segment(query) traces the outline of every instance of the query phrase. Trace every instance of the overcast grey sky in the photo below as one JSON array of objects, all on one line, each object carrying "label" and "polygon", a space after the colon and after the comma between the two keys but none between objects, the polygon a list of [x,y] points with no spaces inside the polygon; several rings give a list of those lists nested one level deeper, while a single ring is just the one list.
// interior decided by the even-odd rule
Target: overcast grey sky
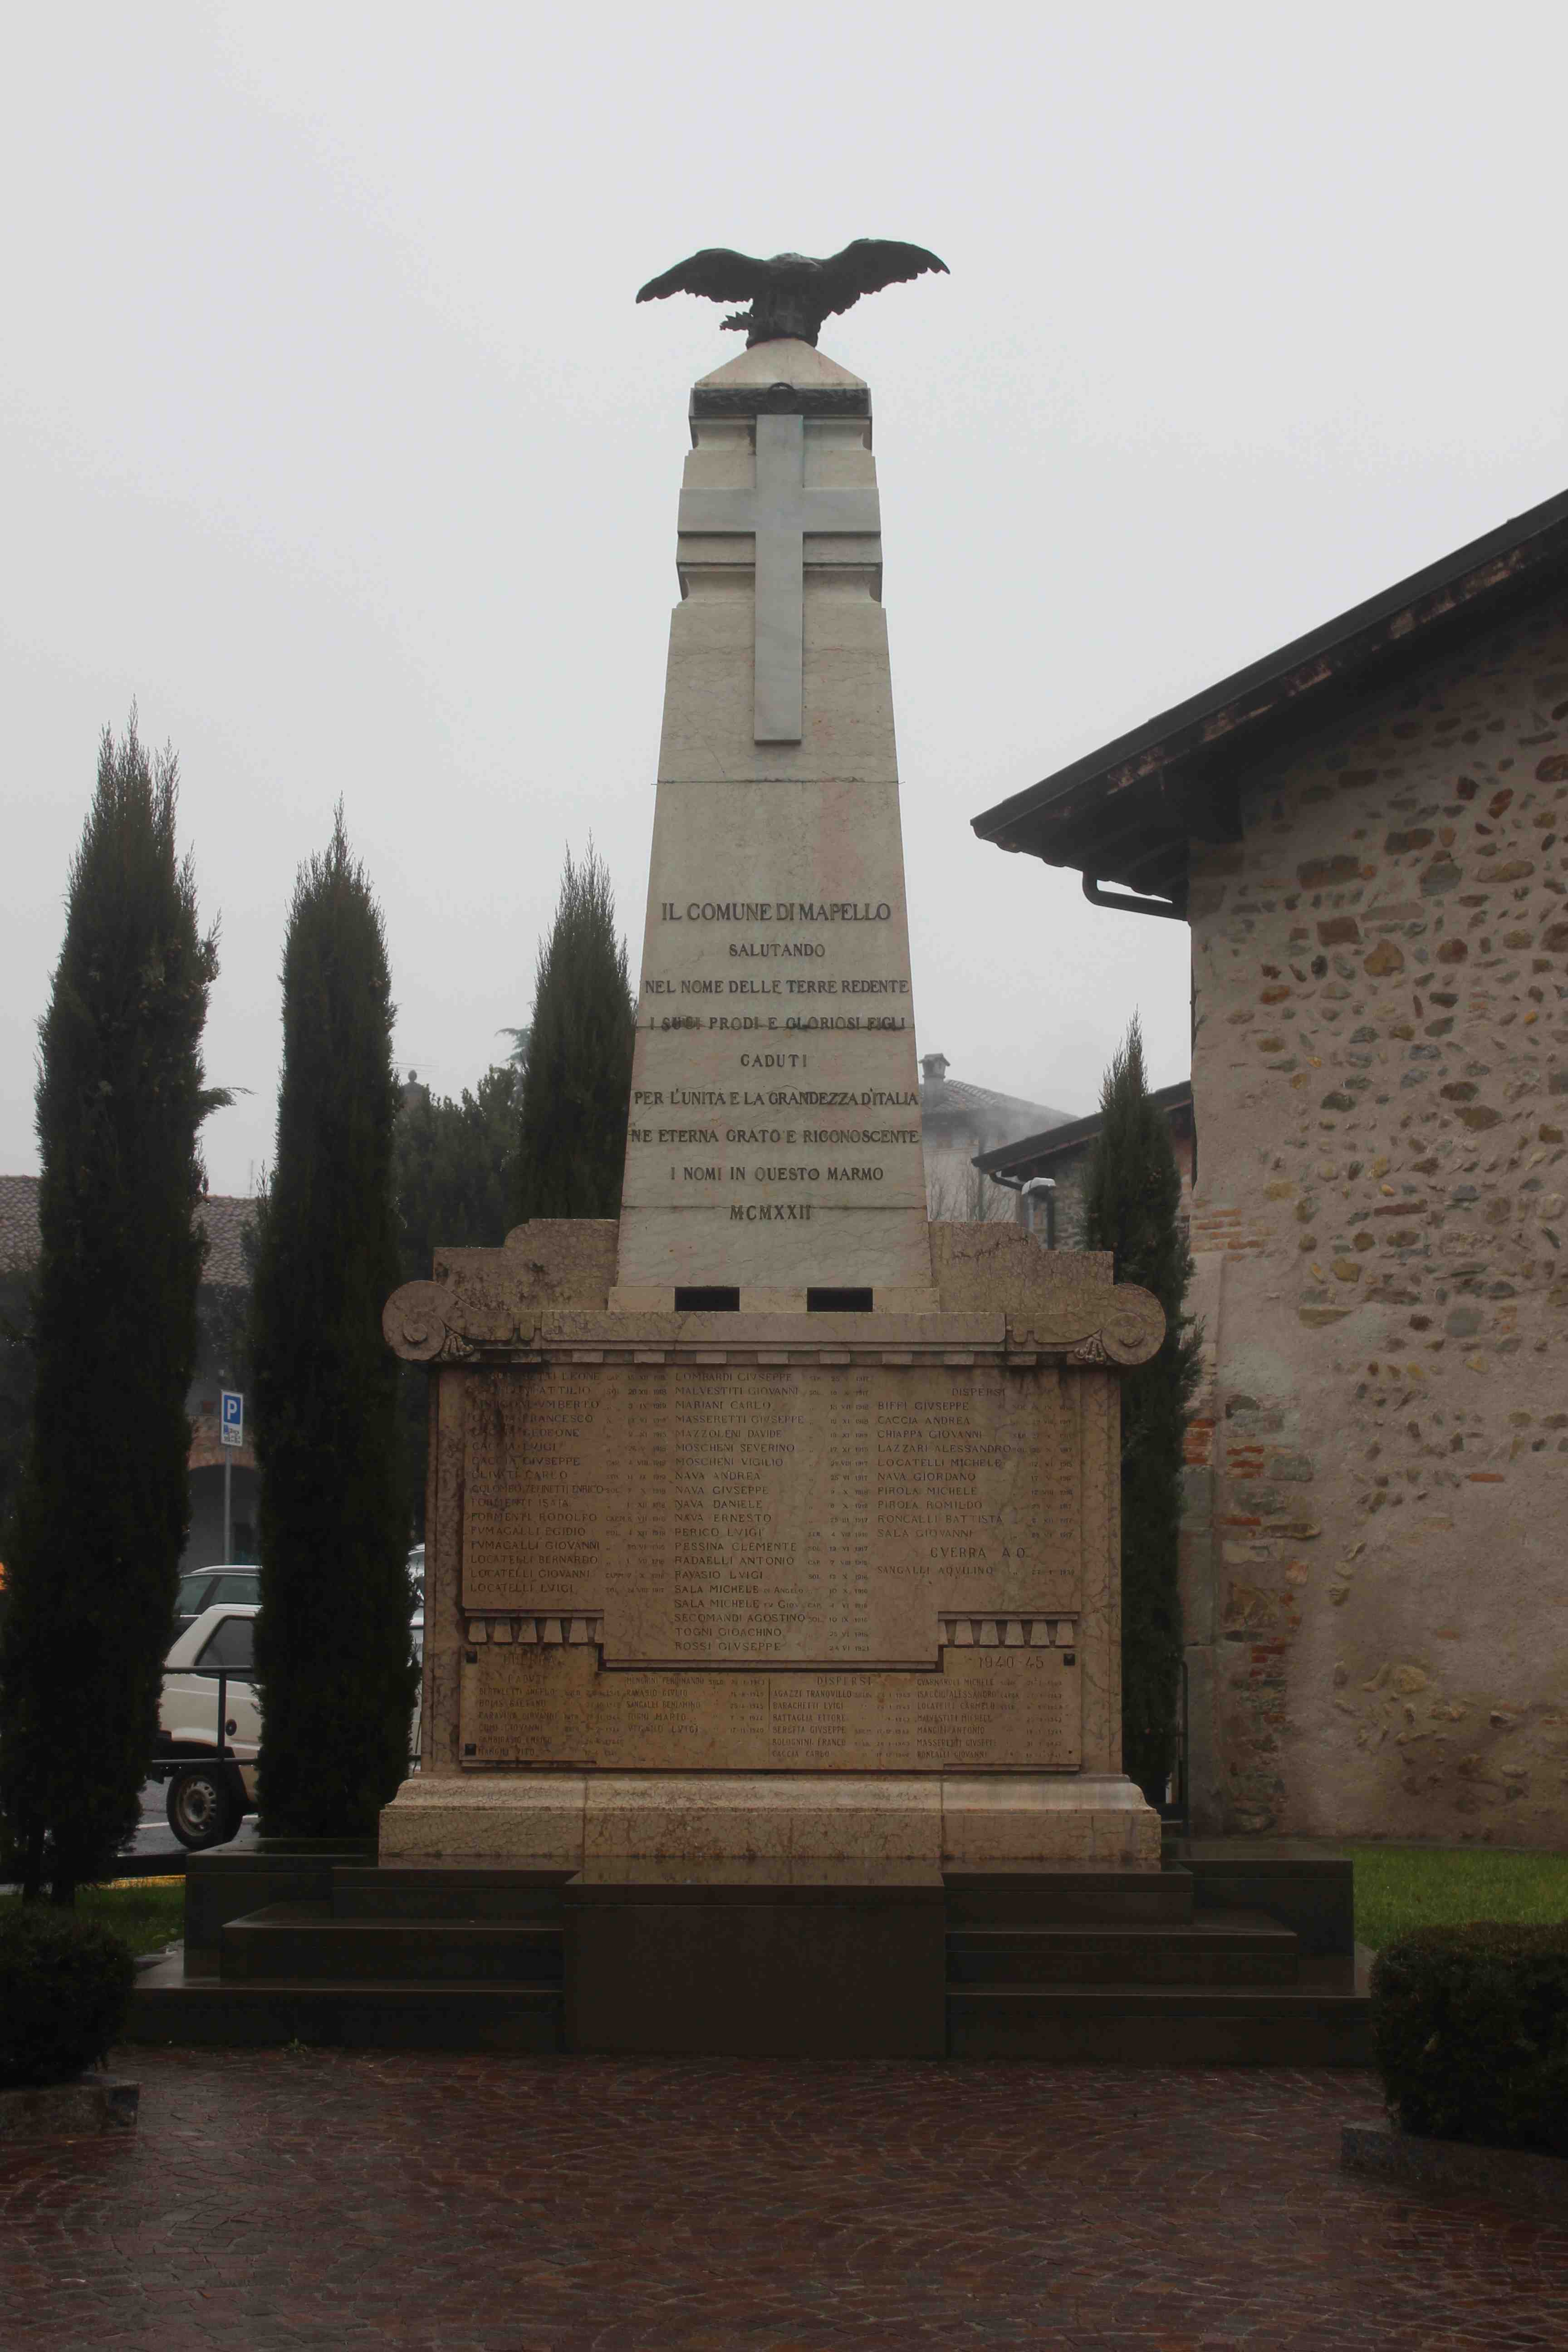
[{"label": "overcast grey sky", "polygon": [[0,1171],[32,1170],[35,1028],[60,940],[65,870],[90,795],[99,731],[139,701],[144,736],[180,753],[183,826],[223,949],[207,1035],[213,1079],[253,1089],[207,1129],[213,1189],[243,1191],[272,1144],[283,915],[297,861],[325,841],[338,794],[385,908],[402,1061],[447,1091],[473,1081],[529,1010],[535,949],[568,844],[605,852],[637,963],[688,384],[740,348],[704,302],[632,307],[637,284],[705,243],[828,252],[858,234],[929,243],[952,268],[830,320],[823,345],[874,387],[920,1038],[967,1079],[1080,1111],[1134,1006],[1161,1084],[1187,1070],[1186,930],[1089,910],[1075,880],[974,842],[977,811],[1568,484],[1568,309],[1563,300],[1563,17],[1548,6],[919,6],[407,7],[69,6],[11,18],[0,185],[7,225],[0,395],[0,682],[5,722],[0,1004]]}]

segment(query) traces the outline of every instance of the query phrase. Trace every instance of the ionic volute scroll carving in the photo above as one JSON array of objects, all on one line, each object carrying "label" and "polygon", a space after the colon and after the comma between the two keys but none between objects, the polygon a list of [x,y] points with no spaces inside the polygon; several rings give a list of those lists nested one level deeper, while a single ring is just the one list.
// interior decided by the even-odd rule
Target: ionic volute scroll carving
[{"label": "ionic volute scroll carving", "polygon": [[448,1297],[446,1286],[433,1281],[417,1281],[402,1286],[387,1302],[383,1313],[383,1334],[395,1353],[404,1360],[416,1363],[460,1359],[475,1352],[470,1342],[448,1327],[447,1314]]},{"label": "ionic volute scroll carving", "polygon": [[1009,1340],[1015,1349],[1025,1346],[1065,1360],[1072,1367],[1125,1369],[1149,1361],[1159,1349],[1165,1332],[1165,1315],[1154,1296],[1136,1285],[1064,1286],[1059,1298],[1029,1304],[1010,1325]]},{"label": "ionic volute scroll carving", "polygon": [[387,1343],[401,1360],[416,1363],[466,1362],[489,1351],[502,1351],[514,1360],[531,1347],[535,1317],[498,1297],[485,1295],[471,1286],[427,1279],[406,1284],[395,1292],[383,1312],[383,1328]]}]

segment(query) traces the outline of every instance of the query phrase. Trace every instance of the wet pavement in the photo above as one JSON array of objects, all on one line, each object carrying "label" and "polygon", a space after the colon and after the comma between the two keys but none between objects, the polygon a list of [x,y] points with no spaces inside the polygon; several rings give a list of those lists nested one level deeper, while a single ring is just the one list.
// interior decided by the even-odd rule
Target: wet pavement
[{"label": "wet pavement", "polygon": [[7,2352],[389,2346],[468,2352],[639,2352],[648,2347],[793,2352],[982,2346],[1265,2352],[1452,2352],[1568,2344],[1568,2222],[1521,2217],[1482,2199],[1404,2189],[1340,2170],[1340,2126],[1380,2115],[1375,2082],[1358,2073],[893,2062],[803,2063],[135,2049],[119,2063],[144,2086],[137,2134],[0,2153],[0,2334]]}]

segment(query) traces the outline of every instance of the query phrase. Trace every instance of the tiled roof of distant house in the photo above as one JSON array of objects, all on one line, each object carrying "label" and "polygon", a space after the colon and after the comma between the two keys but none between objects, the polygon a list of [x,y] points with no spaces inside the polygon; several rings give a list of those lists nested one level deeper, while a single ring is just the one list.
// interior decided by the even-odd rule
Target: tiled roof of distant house
[{"label": "tiled roof of distant house", "polygon": [[963,1082],[948,1079],[942,1082],[942,1095],[960,1104],[988,1115],[993,1122],[1003,1119],[1038,1122],[1047,1128],[1070,1121],[1075,1115]]},{"label": "tiled roof of distant house", "polygon": [[[256,1201],[237,1196],[206,1196],[199,1204],[198,1213],[207,1232],[209,1244],[203,1280],[216,1286],[245,1286],[250,1281],[243,1253],[242,1234],[255,1221]],[[37,1262],[39,1251],[37,1199],[39,1181],[36,1176],[0,1176],[0,1275],[28,1271]]]},{"label": "tiled roof of distant house", "polygon": [[[1045,1130],[1023,1138],[976,1157],[972,1163],[986,1174],[1013,1171],[1018,1164],[1043,1161],[1062,1153],[1080,1149],[1099,1137],[1103,1122],[1102,1110],[1079,1118],[1063,1121]],[[1148,1100],[1173,1117],[1191,1108],[1193,1097],[1190,1077],[1163,1088],[1150,1090]]]},{"label": "tiled roof of distant house", "polygon": [[0,1275],[25,1271],[35,1264],[38,1254],[37,1178],[0,1175]]},{"label": "tiled roof of distant house", "polygon": [[247,1230],[254,1226],[257,1201],[240,1196],[207,1196],[200,1202],[198,1211],[208,1235],[208,1250],[202,1277],[206,1284],[227,1286],[248,1286],[250,1277],[244,1255],[242,1237]]},{"label": "tiled roof of distant house", "polygon": [[952,1137],[955,1130],[967,1130],[984,1147],[996,1145],[1010,1137],[1051,1127],[1070,1119],[1073,1115],[1025,1098],[1016,1097],[949,1076],[949,1058],[939,1052],[921,1056],[921,1107],[928,1143]]}]

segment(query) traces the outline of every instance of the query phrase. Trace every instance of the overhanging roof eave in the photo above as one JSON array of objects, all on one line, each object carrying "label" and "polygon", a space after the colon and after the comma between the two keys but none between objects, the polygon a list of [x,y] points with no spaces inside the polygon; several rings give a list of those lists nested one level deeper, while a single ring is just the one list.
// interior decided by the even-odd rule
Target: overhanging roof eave
[{"label": "overhanging roof eave", "polygon": [[[1093,1139],[1101,1126],[1103,1113],[1096,1111],[1056,1129],[1047,1129],[973,1157],[970,1164],[987,1175],[1019,1161],[1049,1157]],[[1190,1077],[1159,1089],[1150,1089],[1149,1101],[1170,1113],[1192,1103],[1192,1083]]]},{"label": "overhanging roof eave", "polygon": [[[974,817],[971,827],[981,840],[1023,847],[1052,864],[1082,864],[1082,844],[1050,856],[1041,847],[1003,839],[1029,824],[1070,819],[1073,796],[1083,787],[1104,789],[1121,771],[1120,791],[1155,784],[1161,769],[1201,746],[1213,753],[1227,740],[1240,749],[1249,725],[1280,708],[1274,699],[1251,711],[1237,708],[1270,686],[1287,689],[1294,673],[1317,671],[1291,691],[1306,722],[1312,685],[1330,683],[1396,640],[1392,625],[1412,614],[1404,639],[1458,612],[1470,611],[1479,625],[1493,594],[1540,571],[1568,566],[1568,492],[1563,492],[1184,701]],[[1436,599],[1423,622],[1414,619],[1414,609]]]}]

